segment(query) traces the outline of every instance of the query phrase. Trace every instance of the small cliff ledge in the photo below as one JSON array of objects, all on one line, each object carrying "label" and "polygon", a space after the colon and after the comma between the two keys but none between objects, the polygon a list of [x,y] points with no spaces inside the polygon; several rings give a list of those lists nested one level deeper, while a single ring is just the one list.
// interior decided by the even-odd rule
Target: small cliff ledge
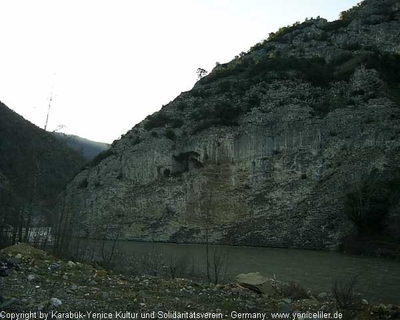
[{"label": "small cliff ledge", "polygon": [[174,100],[133,128],[77,175],[67,188],[60,204],[60,221],[69,223],[63,231],[85,237],[129,239],[143,241],[208,242],[238,245],[251,245],[316,249],[332,249],[338,247],[344,237],[361,232],[383,234],[399,238],[400,212],[394,203],[400,199],[394,186],[400,179],[399,161],[400,149],[400,41],[400,8],[398,0],[368,0],[343,13],[339,21],[329,22],[321,18],[313,19],[280,30],[228,63],[217,65],[211,73],[198,81],[192,90],[181,94]]}]

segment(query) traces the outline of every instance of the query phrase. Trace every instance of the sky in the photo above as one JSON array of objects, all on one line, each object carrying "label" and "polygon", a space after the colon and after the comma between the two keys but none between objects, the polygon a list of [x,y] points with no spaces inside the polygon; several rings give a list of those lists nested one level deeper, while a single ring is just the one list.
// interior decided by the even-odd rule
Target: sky
[{"label": "sky", "polygon": [[338,19],[339,13],[357,4],[359,0],[153,0],[16,0],[10,1],[0,0],[0,44],[0,101],[39,127],[44,128],[51,98],[47,130],[64,132],[97,141],[111,143],[146,117],[174,99],[182,92],[190,90],[197,80],[196,69],[201,68],[211,71],[217,62],[224,63],[233,59],[236,55],[268,37],[269,33],[309,17],[321,16],[331,21]]}]

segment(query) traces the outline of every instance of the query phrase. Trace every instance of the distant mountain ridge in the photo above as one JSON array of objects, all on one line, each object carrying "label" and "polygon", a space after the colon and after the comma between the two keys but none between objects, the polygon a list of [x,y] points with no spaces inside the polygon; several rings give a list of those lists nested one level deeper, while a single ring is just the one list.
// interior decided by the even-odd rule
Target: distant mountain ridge
[{"label": "distant mountain ridge", "polygon": [[63,133],[58,132],[54,132],[54,136],[64,142],[70,147],[76,151],[83,155],[86,160],[91,160],[96,157],[100,153],[109,149],[110,148],[110,144],[99,142],[94,141],[74,135],[70,135]]}]

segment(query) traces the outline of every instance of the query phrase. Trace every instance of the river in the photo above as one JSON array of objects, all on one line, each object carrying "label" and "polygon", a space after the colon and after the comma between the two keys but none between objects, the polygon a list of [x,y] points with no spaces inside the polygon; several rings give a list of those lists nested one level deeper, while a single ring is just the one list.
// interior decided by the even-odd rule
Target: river
[{"label": "river", "polygon": [[[228,279],[233,279],[238,273],[259,272],[265,276],[288,282],[295,282],[317,294],[323,291],[330,293],[334,281],[345,282],[353,277],[357,276],[356,292],[360,292],[367,301],[375,303],[387,303],[400,304],[400,262],[385,258],[350,255],[333,252],[257,247],[230,246],[219,246],[209,245],[210,262],[212,269],[214,253],[222,258],[221,273],[225,272],[223,265],[227,264],[226,275]],[[206,267],[206,256],[205,245],[191,244],[147,243],[124,241],[117,241],[113,257],[118,267],[137,272],[159,273],[164,269],[170,269],[170,265],[185,265],[184,269],[205,273]],[[86,248],[86,257],[88,252],[96,253],[94,259],[102,259],[101,254],[102,241],[92,240],[87,240],[80,243],[80,248]],[[106,257],[110,256],[113,242],[109,241],[105,244],[104,251]],[[97,250],[92,250],[94,245]]]}]

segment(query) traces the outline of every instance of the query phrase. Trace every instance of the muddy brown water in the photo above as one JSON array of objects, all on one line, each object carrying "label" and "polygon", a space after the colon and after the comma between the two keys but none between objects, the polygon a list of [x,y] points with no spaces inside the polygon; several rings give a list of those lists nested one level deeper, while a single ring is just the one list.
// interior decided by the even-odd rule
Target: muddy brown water
[{"label": "muddy brown water", "polygon": [[[369,303],[385,303],[400,304],[400,262],[386,258],[351,255],[333,252],[257,247],[231,246],[219,246],[209,245],[209,252],[211,267],[214,254],[222,255],[224,264],[227,263],[226,277],[232,280],[238,273],[259,272],[265,276],[288,282],[295,282],[316,293],[323,292],[331,292],[333,281],[345,282],[355,276],[357,277],[356,289]],[[118,241],[116,244],[113,259],[116,265],[127,270],[139,265],[147,259],[146,267],[150,273],[154,269],[162,269],[162,265],[167,269],[171,261],[186,261],[187,269],[195,268],[199,272],[205,274],[206,266],[206,255],[205,245],[193,244],[149,243],[126,241]],[[90,259],[102,259],[101,253],[102,241],[94,240],[80,242],[80,248],[86,248],[86,252],[92,252]],[[103,250],[106,257],[111,251],[112,241],[106,243]]]}]

